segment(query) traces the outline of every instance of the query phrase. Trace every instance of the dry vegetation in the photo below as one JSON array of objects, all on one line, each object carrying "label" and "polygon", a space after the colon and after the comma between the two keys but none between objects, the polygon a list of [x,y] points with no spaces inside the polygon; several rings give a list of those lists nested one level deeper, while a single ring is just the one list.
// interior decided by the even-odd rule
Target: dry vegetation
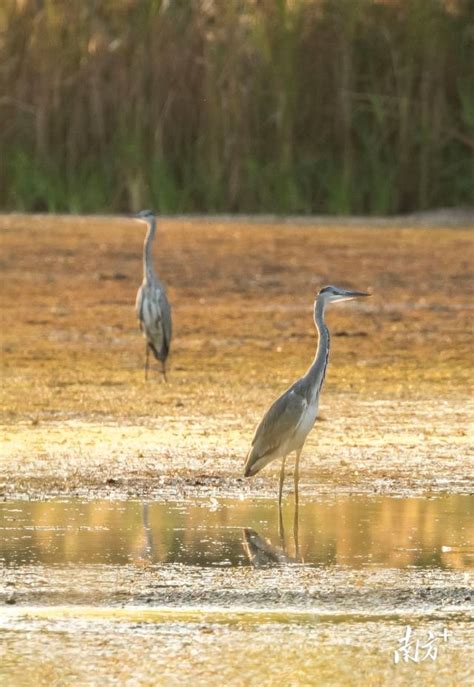
[{"label": "dry vegetation", "polygon": [[160,222],[156,248],[157,270],[168,285],[176,322],[168,386],[161,383],[158,373],[147,385],[143,378],[143,341],[136,325],[133,302],[141,277],[142,226],[125,219],[11,216],[2,218],[2,419],[4,438],[1,467],[3,491],[75,491],[88,488],[135,493],[181,488],[260,489],[274,486],[271,467],[255,480],[236,483],[254,427],[268,403],[304,370],[311,360],[316,342],[312,318],[312,298],[322,284],[339,283],[373,291],[373,298],[365,304],[333,307],[328,317],[332,335],[332,356],[320,410],[323,419],[309,437],[303,460],[303,488],[332,489],[335,482],[345,489],[468,489],[469,479],[467,424],[472,353],[470,333],[470,236],[467,230],[390,229],[267,225],[176,220]]},{"label": "dry vegetation", "polygon": [[0,207],[8,210],[97,212],[136,210],[148,205],[166,212],[210,212],[214,211],[310,213],[399,213],[426,208],[472,204],[474,184],[473,12],[471,0],[389,0],[280,0],[240,1],[83,0],[74,3],[67,0],[5,0],[0,5],[0,113],[2,124],[0,131]]}]

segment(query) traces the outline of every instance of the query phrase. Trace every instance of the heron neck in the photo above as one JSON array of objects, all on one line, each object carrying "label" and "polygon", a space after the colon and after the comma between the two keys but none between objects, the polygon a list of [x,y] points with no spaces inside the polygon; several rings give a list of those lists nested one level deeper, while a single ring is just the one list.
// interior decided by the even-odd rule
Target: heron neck
[{"label": "heron neck", "polygon": [[145,240],[144,244],[143,261],[143,265],[144,277],[146,281],[152,280],[155,276],[153,267],[152,256],[152,249],[153,241],[156,229],[156,219],[148,220],[148,229]]},{"label": "heron neck", "polygon": [[325,302],[317,298],[314,311],[314,320],[318,335],[318,343],[317,348],[313,362],[306,375],[313,393],[317,394],[321,388],[324,381],[329,355],[330,345],[330,338],[329,331],[324,320]]}]

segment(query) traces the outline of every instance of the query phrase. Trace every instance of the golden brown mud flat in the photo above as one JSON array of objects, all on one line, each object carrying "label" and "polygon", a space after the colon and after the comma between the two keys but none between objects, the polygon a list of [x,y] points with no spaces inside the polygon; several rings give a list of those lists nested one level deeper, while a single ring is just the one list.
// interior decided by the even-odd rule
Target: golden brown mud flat
[{"label": "golden brown mud flat", "polygon": [[4,437],[0,466],[0,494],[39,497],[50,494],[179,496],[212,493],[224,495],[273,493],[278,465],[270,466],[251,481],[241,479],[244,458],[257,423],[272,400],[303,372],[311,362],[317,340],[311,315],[314,296],[321,286],[332,283],[373,292],[371,300],[333,306],[326,315],[332,336],[331,358],[320,406],[321,418],[308,439],[302,458],[302,492],[469,492],[472,474],[468,429],[472,359],[470,320],[472,313],[472,239],[469,229],[450,228],[330,226],[167,218],[159,222],[155,246],[155,270],[166,284],[173,309],[174,331],[168,384],[162,383],[157,367],[146,384],[143,373],[144,345],[134,313],[134,299],[142,278],[143,225],[126,218],[30,216],[13,215],[0,218],[2,257],[2,355],[1,424]]},{"label": "golden brown mud flat", "polygon": [[[228,613],[224,610],[189,609],[179,612],[160,609],[100,609],[81,607],[30,609],[26,618],[15,612],[5,614],[4,627],[12,630],[4,637],[0,675],[5,684],[16,686],[122,685],[161,686],[190,684],[204,686],[225,684],[235,686],[279,685],[339,687],[384,686],[458,687],[473,684],[469,645],[473,635],[468,623],[452,618],[441,620],[407,615],[402,623],[396,619],[364,618],[348,615],[335,619],[312,615],[295,614],[287,610],[276,614],[258,611]],[[426,649],[420,650],[420,660],[394,663],[395,652],[399,648],[407,626],[412,629],[414,641],[425,644],[432,635],[436,656],[425,658]],[[445,632],[448,638],[446,644],[441,638]]]}]

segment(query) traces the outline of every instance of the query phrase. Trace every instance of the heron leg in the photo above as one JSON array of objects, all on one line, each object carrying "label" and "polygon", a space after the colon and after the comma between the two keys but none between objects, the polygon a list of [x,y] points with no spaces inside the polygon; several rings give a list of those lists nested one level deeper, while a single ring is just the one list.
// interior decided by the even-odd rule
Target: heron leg
[{"label": "heron leg", "polygon": [[299,482],[299,463],[301,452],[301,448],[300,450],[296,452],[296,456],[294,476],[295,498],[295,508],[299,507],[298,506],[299,500],[299,494],[298,490]]},{"label": "heron leg", "polygon": [[166,366],[166,365],[165,361],[161,361],[162,368],[161,371],[163,378],[164,382],[167,383]]},{"label": "heron leg", "polygon": [[148,342],[146,342],[145,347],[145,369],[144,367],[145,375],[145,381],[147,381],[148,377],[149,357],[149,349]]},{"label": "heron leg", "polygon": [[280,473],[279,484],[279,506],[281,512],[282,494],[284,479],[284,473],[285,467],[286,457],[287,456],[283,457]]},{"label": "heron leg", "polygon": [[278,530],[280,541],[280,545],[284,553],[285,551],[286,553],[285,536],[282,511],[281,503],[279,503],[279,511]]},{"label": "heron leg", "polygon": [[293,526],[293,531],[295,546],[295,556],[298,561],[300,556],[299,551],[299,506],[298,501],[295,501],[294,519]]},{"label": "heron leg", "polygon": [[279,485],[279,494],[278,505],[279,515],[278,528],[280,539],[281,545],[284,551],[285,549],[284,532],[282,510],[282,494],[284,479],[284,472],[285,468],[286,456],[283,458],[280,472]]}]

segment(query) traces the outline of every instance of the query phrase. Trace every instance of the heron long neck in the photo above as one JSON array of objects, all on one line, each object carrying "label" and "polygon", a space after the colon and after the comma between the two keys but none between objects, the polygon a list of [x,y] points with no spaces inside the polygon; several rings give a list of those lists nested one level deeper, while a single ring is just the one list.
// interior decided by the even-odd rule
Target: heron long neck
[{"label": "heron long neck", "polygon": [[143,262],[143,270],[145,281],[151,281],[155,276],[152,260],[152,249],[153,241],[156,229],[156,220],[154,218],[148,220],[148,229],[144,243]]},{"label": "heron long neck", "polygon": [[324,311],[325,305],[324,301],[318,298],[315,305],[314,314],[314,320],[316,328],[318,332],[318,344],[314,360],[305,376],[309,382],[311,393],[317,395],[324,381],[329,356],[330,344],[330,338],[328,329],[324,321]]}]

